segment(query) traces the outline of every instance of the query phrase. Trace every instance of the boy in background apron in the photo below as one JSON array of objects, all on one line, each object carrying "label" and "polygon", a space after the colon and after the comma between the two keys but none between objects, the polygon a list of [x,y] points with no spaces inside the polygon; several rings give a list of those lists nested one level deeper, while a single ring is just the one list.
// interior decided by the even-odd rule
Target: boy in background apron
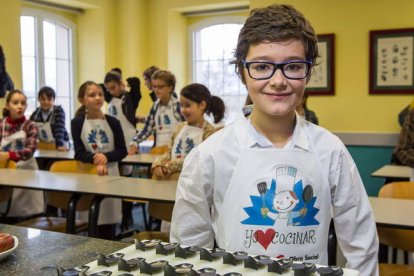
[{"label": "boy in background apron", "polygon": [[[11,160],[16,161],[18,169],[38,170],[36,161],[33,155],[37,148],[38,130],[34,122],[25,119],[24,113],[27,107],[27,99],[23,92],[16,90],[12,90],[7,94],[5,107],[3,111],[3,119],[0,120],[0,161]],[[44,201],[43,192],[27,189],[22,189],[14,188],[10,208],[7,215],[10,219],[10,224],[40,213],[44,212]]]},{"label": "boy in background apron", "polygon": [[58,151],[69,151],[69,136],[65,126],[65,113],[62,107],[58,105],[53,105],[56,97],[55,91],[50,87],[45,86],[40,89],[38,93],[38,99],[40,106],[34,111],[30,117],[30,120],[35,122],[39,130],[39,141],[46,143],[53,143]]},{"label": "boy in background apron", "polygon": [[[75,117],[71,122],[71,127],[75,153],[75,159],[85,163],[93,163],[96,167],[99,175],[119,175],[118,164],[127,154],[124,138],[120,122],[115,118],[111,116],[103,114],[101,110],[104,100],[104,96],[101,86],[91,81],[87,81],[80,86],[78,94],[78,99],[82,105],[78,110]],[[101,203],[100,211],[98,221],[98,236],[102,238],[113,239],[115,238],[116,223],[121,222],[121,199],[105,198]]]},{"label": "boy in background apron", "polygon": [[138,153],[139,150],[138,145],[152,134],[154,134],[154,147],[164,147],[163,153],[167,151],[168,145],[173,131],[178,123],[184,121],[184,119],[180,112],[180,105],[178,101],[173,95],[176,83],[175,76],[169,71],[163,70],[159,70],[152,74],[152,87],[156,94],[158,99],[152,107],[144,123],[144,127],[132,140],[129,144],[128,154],[131,155]]},{"label": "boy in background apron", "polygon": [[338,138],[326,130],[306,121],[295,112],[295,108],[300,102],[318,54],[316,35],[311,25],[300,12],[287,5],[273,5],[253,10],[240,32],[234,62],[236,69],[253,103],[252,112],[248,118],[243,118],[215,133],[186,156],[179,180],[172,220],[170,241],[190,245],[213,247],[215,240],[219,247],[232,251],[245,251],[251,254],[262,254],[278,258],[290,258],[295,261],[327,265],[327,246],[329,226],[333,218],[339,245],[347,260],[347,268],[358,270],[363,275],[378,275],[378,240],[374,218],[367,195],[355,164],[346,148]]}]

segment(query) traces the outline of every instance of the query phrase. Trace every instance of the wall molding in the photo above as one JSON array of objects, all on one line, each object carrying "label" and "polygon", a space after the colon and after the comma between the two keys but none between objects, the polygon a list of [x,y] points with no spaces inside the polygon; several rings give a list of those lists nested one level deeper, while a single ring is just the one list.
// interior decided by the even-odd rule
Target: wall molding
[{"label": "wall molding", "polygon": [[394,147],[397,145],[399,137],[399,133],[374,133],[368,132],[370,133],[358,132],[334,132],[335,135],[339,137],[346,146],[383,146]]}]

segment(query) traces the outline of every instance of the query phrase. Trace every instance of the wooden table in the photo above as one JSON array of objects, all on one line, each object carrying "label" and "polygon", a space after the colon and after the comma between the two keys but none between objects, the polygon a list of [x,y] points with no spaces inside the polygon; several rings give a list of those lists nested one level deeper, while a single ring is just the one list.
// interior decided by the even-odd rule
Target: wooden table
[{"label": "wooden table", "polygon": [[379,226],[387,227],[391,227],[414,230],[414,217],[412,214],[412,210],[414,210],[414,200],[400,199],[389,198],[369,197],[370,202],[373,210],[376,223]]},{"label": "wooden table", "polygon": [[[40,159],[52,161],[65,160],[73,160],[74,158],[74,151],[72,150],[64,152],[65,151],[49,150],[37,150],[34,155],[35,159]],[[125,157],[121,162],[122,163],[126,164],[147,165],[151,165],[154,161],[158,155],[154,155],[147,153],[141,153],[134,155]]]},{"label": "wooden table", "polygon": [[371,176],[375,177],[394,178],[398,178],[402,180],[407,180],[410,178],[411,174],[411,168],[407,166],[395,165],[385,165],[371,174]]},{"label": "wooden table", "polygon": [[[124,177],[118,176],[102,176],[87,174],[61,173],[38,170],[26,170],[0,169],[0,186],[51,191],[69,192],[81,194],[90,194],[95,195],[91,205],[89,216],[89,232],[90,236],[96,236],[96,229],[99,212],[100,202],[106,197],[124,198],[165,202],[174,202],[177,180],[160,181],[149,179]],[[68,214],[74,214],[75,210],[68,210]],[[73,224],[72,217],[68,223]]]}]

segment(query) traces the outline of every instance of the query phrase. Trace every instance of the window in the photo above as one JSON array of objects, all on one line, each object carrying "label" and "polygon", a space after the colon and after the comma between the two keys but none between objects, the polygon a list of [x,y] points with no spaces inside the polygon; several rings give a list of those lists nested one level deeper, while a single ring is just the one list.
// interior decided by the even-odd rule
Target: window
[{"label": "window", "polygon": [[70,131],[70,120],[73,116],[73,102],[72,98],[73,90],[73,72],[72,43],[73,29],[68,22],[55,16],[51,14],[42,13],[34,10],[24,12],[20,19],[21,27],[22,70],[23,90],[28,98],[28,107],[26,111],[26,116],[30,116],[39,104],[37,100],[37,93],[40,88],[44,86],[50,86],[55,90],[56,94],[55,104],[61,105],[65,112],[66,116],[66,128]]},{"label": "window", "polygon": [[247,92],[244,86],[235,72],[235,67],[229,63],[234,59],[233,54],[237,44],[238,36],[240,30],[242,26],[242,19],[225,19],[222,23],[209,24],[204,23],[204,26],[198,27],[193,27],[192,36],[192,47],[193,51],[192,64],[192,70],[193,82],[201,83],[207,86],[212,94],[220,97],[226,103],[226,116],[224,122],[227,123],[232,122],[241,111],[246,99]]}]

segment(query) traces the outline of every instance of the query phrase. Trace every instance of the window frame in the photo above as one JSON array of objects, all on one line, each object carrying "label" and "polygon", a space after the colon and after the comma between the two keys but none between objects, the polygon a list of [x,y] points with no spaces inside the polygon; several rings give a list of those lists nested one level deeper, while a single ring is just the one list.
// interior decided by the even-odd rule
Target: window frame
[{"label": "window frame", "polygon": [[[191,83],[195,82],[195,75],[196,75],[194,66],[193,66],[196,55],[196,51],[195,47],[196,43],[196,37],[195,33],[205,28],[211,27],[216,25],[229,24],[239,24],[244,25],[246,17],[240,16],[216,16],[201,20],[193,24],[188,27],[188,49],[191,49],[187,52],[189,53],[188,62],[188,76],[190,76],[190,81]],[[237,40],[235,44],[236,47]],[[233,73],[236,74],[236,72]],[[246,93],[247,96],[247,90]],[[241,79],[240,82],[241,84]]]},{"label": "window frame", "polygon": [[[69,61],[70,59],[69,66],[70,80],[69,84],[70,86],[68,95],[69,99],[69,113],[65,110],[66,120],[65,125],[68,126],[71,119],[74,115],[75,102],[76,98],[74,94],[75,88],[77,82],[75,69],[76,68],[76,25],[71,21],[63,16],[50,12],[32,8],[23,7],[21,10],[20,16],[27,16],[34,17],[35,25],[35,52],[36,60],[35,65],[36,71],[35,84],[36,88],[35,95],[35,104],[34,111],[39,105],[37,98],[37,93],[40,88],[45,85],[45,67],[44,62],[43,29],[43,22],[48,21],[63,26],[69,30]],[[22,54],[20,50],[20,55],[22,58]],[[70,128],[66,130],[70,132]]]}]

